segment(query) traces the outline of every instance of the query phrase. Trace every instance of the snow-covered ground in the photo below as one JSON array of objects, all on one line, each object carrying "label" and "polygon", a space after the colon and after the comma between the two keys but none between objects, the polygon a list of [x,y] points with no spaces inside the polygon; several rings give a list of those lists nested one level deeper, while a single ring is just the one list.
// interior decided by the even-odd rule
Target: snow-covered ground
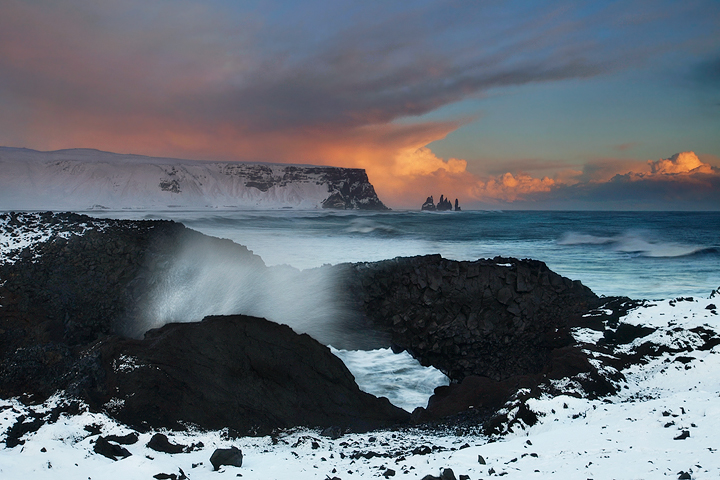
[{"label": "snow-covered ground", "polygon": [[[188,445],[202,442],[203,446],[189,453],[173,454],[160,453],[145,447],[154,432],[140,433],[138,443],[126,446],[132,456],[116,462],[93,452],[93,442],[98,438],[83,427],[98,424],[102,435],[129,433],[129,429],[101,414],[61,415],[58,420],[22,437],[23,445],[0,449],[0,479],[111,479],[150,478],[160,473],[193,479],[233,478],[262,479],[345,479],[373,477],[420,479],[428,475],[439,476],[444,468],[451,468],[458,480],[462,474],[474,479],[504,476],[509,479],[548,478],[613,479],[692,478],[720,478],[720,345],[710,346],[694,331],[720,333],[717,294],[714,298],[663,301],[645,305],[630,312],[622,321],[657,328],[655,332],[621,348],[629,351],[648,341],[672,347],[676,353],[666,353],[623,371],[626,379],[619,394],[595,401],[567,396],[528,400],[529,407],[540,415],[538,423],[493,439],[479,434],[461,435],[452,432],[405,429],[345,435],[337,439],[326,438],[317,430],[299,429],[269,437],[229,439],[220,432],[166,433],[172,442]],[[0,401],[0,431],[4,432],[24,415],[31,421],[30,410],[49,409],[60,400],[55,398],[40,407],[25,407],[16,400]],[[209,459],[215,448],[235,445],[243,451],[243,467],[224,467],[214,472]],[[390,368],[379,368],[375,378],[355,369],[361,387],[372,392],[387,388],[386,382],[397,382],[397,373]],[[389,351],[370,352],[377,363],[384,354],[392,359]],[[416,372],[406,367],[404,373],[411,379]],[[577,334],[588,339],[585,331]]]}]

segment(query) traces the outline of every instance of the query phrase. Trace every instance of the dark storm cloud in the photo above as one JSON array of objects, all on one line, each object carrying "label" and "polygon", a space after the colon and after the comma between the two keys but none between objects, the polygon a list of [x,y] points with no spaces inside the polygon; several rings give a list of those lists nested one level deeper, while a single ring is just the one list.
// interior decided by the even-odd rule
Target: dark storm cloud
[{"label": "dark storm cloud", "polygon": [[67,118],[75,115],[145,117],[208,128],[229,124],[246,131],[315,128],[339,129],[390,122],[401,117],[421,115],[494,87],[594,76],[613,69],[628,60],[616,41],[599,41],[586,32],[597,27],[598,17],[585,17],[572,7],[522,8],[513,14],[493,3],[458,8],[454,2],[431,2],[407,11],[375,7],[352,19],[316,17],[309,12],[301,19],[275,18],[261,11],[245,12],[208,8],[192,2],[167,4],[162,2],[134,3],[69,1],[61,3],[8,1],[0,10],[0,78],[0,98],[25,99],[24,108],[65,113]]}]

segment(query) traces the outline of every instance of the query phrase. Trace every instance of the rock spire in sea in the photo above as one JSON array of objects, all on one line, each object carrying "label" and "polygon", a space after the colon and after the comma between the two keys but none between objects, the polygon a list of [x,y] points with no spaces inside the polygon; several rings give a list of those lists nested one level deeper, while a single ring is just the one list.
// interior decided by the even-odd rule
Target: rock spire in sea
[{"label": "rock spire in sea", "polygon": [[[452,211],[453,207],[452,202],[441,194],[440,200],[438,201],[437,205],[435,205],[433,196],[429,196],[426,200],[421,207],[421,210],[432,211]],[[458,200],[456,197],[454,211],[462,211]]]}]

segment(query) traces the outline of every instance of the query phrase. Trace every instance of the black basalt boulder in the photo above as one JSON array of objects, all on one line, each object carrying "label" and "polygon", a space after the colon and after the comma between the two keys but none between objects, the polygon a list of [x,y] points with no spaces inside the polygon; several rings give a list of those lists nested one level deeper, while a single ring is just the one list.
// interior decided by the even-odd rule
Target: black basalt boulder
[{"label": "black basalt boulder", "polygon": [[242,451],[233,445],[231,448],[225,449],[216,449],[210,457],[210,461],[213,466],[214,470],[218,470],[221,466],[225,465],[238,467],[242,467],[243,457]]},{"label": "black basalt boulder", "polygon": [[181,430],[189,423],[209,429],[231,428],[242,434],[268,434],[274,429],[301,425],[315,427],[337,426],[357,431],[393,425],[409,420],[409,413],[394,406],[386,398],[378,398],[361,391],[345,366],[329,349],[307,335],[298,335],[288,327],[258,318],[238,315],[207,317],[202,322],[169,324],[148,332],[143,340],[113,338],[99,346],[105,378],[87,397],[92,406],[108,410],[117,419],[138,428],[161,427]]}]

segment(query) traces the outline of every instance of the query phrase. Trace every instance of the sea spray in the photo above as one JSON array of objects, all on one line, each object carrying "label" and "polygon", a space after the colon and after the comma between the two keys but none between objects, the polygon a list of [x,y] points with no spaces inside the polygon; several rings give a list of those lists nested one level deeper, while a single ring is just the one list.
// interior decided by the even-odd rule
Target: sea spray
[{"label": "sea spray", "polygon": [[346,300],[342,291],[344,269],[327,267],[301,270],[286,265],[266,267],[259,257],[237,251],[234,243],[223,246],[208,242],[205,238],[191,237],[148,279],[149,288],[140,321],[130,326],[125,333],[138,338],[148,330],[172,322],[186,322],[199,321],[210,315],[242,314],[260,317],[289,326],[299,333],[307,333],[322,343],[337,345],[342,348],[374,348],[388,346],[389,340],[384,334],[362,328],[358,315]]}]

